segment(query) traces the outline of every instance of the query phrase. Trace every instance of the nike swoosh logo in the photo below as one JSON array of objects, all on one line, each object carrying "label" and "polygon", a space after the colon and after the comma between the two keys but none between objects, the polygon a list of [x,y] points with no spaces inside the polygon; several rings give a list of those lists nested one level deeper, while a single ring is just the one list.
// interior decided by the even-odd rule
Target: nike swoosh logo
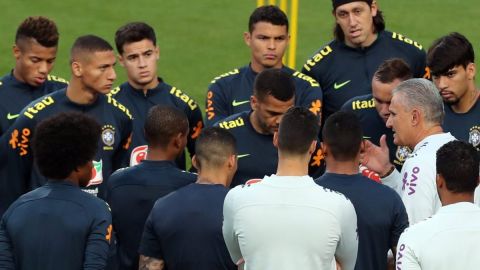
[{"label": "nike swoosh logo", "polygon": [[352,80],[347,80],[349,81],[346,81],[342,83],[339,84],[335,83],[334,85],[334,89],[337,90],[341,88],[350,82]]},{"label": "nike swoosh logo", "polygon": [[238,102],[235,100],[232,101],[232,106],[237,107],[235,106],[239,106],[243,104],[251,102],[249,101],[251,100],[239,101]]},{"label": "nike swoosh logo", "polygon": [[250,154],[243,154],[241,155],[237,155],[237,159],[239,159],[245,157],[250,156]]},{"label": "nike swoosh logo", "polygon": [[20,114],[12,114],[8,113],[7,115],[7,119],[10,120],[17,118],[19,115]]}]

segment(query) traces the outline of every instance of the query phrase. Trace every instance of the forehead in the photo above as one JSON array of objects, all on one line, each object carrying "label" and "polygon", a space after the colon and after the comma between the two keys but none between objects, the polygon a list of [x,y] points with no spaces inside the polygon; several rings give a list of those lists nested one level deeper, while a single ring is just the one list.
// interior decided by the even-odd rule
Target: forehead
[{"label": "forehead", "polygon": [[290,98],[292,99],[286,101],[282,101],[277,99],[271,95],[268,95],[262,100],[257,101],[267,110],[275,112],[284,112],[294,105],[294,98]]},{"label": "forehead", "polygon": [[349,12],[355,9],[362,8],[369,8],[369,6],[367,2],[363,1],[355,1],[357,2],[353,2],[341,5],[336,8],[335,13],[344,12]]},{"label": "forehead", "polygon": [[269,22],[265,22],[261,21],[254,24],[254,26],[252,32],[253,35],[278,36],[285,35],[289,34],[287,32],[287,26],[285,25],[275,25]]},{"label": "forehead", "polygon": [[143,39],[143,40],[135,42],[127,43],[123,45],[123,48],[124,54],[128,54],[137,53],[153,49],[155,48],[155,46],[151,40],[147,39]]},{"label": "forehead", "polygon": [[391,95],[394,89],[401,83],[400,79],[396,79],[389,83],[384,83],[374,78],[372,80],[372,91],[373,95]]},{"label": "forehead", "polygon": [[86,52],[85,55],[87,57],[82,57],[88,64],[97,66],[104,65],[112,65],[114,64],[116,60],[114,52],[109,50],[110,51],[97,51],[92,53]]},{"label": "forehead", "polygon": [[38,56],[42,56],[46,58],[55,57],[57,50],[57,46],[51,47],[45,47],[38,43],[35,39],[31,38],[28,39],[23,39],[17,43],[18,49],[19,47],[23,54],[29,54]]}]

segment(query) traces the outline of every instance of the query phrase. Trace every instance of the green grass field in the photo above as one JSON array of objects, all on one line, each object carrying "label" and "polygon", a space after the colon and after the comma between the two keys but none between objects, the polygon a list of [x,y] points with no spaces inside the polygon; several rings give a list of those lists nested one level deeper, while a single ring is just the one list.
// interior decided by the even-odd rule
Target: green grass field
[{"label": "green grass field", "polygon": [[[169,1],[165,0],[139,0],[131,2],[115,0],[96,1],[92,0],[76,1],[71,0],[53,1],[16,0],[18,1],[0,1],[0,10],[4,11],[0,20],[0,33],[2,37],[0,48],[1,59],[0,64],[0,74],[6,74],[12,67],[14,62],[11,52],[15,32],[18,25],[25,17],[32,15],[45,15],[57,21],[61,36],[58,58],[53,74],[69,79],[68,53],[70,46],[76,37],[85,34],[95,34],[103,37],[113,43],[114,33],[119,26],[131,21],[144,21],[152,25],[156,30],[161,53],[159,65],[159,73],[167,82],[184,90],[196,99],[203,108],[206,89],[211,79],[217,75],[247,63],[249,59],[249,49],[243,44],[242,34],[247,28],[248,17],[256,5],[256,0],[196,0]],[[400,0],[377,0],[386,17],[387,29],[402,33],[428,47],[434,39],[451,31],[459,31],[468,37],[477,49],[477,54],[480,47],[480,33],[477,26],[480,22],[480,6],[476,0]],[[331,0],[300,0],[297,59],[297,69],[318,48],[332,38],[333,19],[331,15]],[[122,68],[117,66],[118,84],[126,80]]]}]

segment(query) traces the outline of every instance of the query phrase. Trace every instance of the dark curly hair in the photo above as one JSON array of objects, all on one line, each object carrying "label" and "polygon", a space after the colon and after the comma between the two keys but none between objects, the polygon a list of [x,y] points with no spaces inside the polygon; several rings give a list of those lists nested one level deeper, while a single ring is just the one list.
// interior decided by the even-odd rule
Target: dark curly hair
[{"label": "dark curly hair", "polygon": [[131,22],[121,27],[116,31],[115,36],[115,42],[117,50],[119,54],[123,54],[123,46],[130,43],[137,42],[141,41],[145,39],[150,40],[156,46],[156,35],[153,28],[149,25],[143,22]]},{"label": "dark curly hair", "polygon": [[50,179],[63,180],[78,167],[86,164],[94,158],[100,137],[101,129],[100,125],[91,117],[78,112],[64,112],[48,118],[40,122],[36,128],[32,144],[34,159],[41,174]]},{"label": "dark curly hair", "polygon": [[42,16],[27,17],[20,25],[17,30],[15,38],[15,43],[17,44],[21,41],[29,39],[34,39],[41,45],[45,47],[55,47],[58,45],[59,35],[57,27],[54,21]]}]

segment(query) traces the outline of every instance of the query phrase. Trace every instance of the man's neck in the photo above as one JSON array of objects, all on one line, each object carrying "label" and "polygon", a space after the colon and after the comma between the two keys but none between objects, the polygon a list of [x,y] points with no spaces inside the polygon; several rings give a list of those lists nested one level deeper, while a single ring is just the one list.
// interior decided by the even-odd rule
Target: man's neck
[{"label": "man's neck", "polygon": [[279,152],[279,158],[278,165],[276,173],[277,176],[301,176],[308,175],[308,164],[310,159],[310,155],[300,156],[286,156]]},{"label": "man's neck", "polygon": [[157,149],[149,146],[146,159],[148,160],[155,161],[174,161],[179,154],[179,153],[162,149]]},{"label": "man's neck", "polygon": [[152,81],[146,84],[139,84],[129,79],[128,82],[133,88],[138,89],[143,91],[144,95],[146,95],[148,91],[148,90],[156,88],[159,84],[159,81],[157,77],[155,77]]},{"label": "man's neck", "polygon": [[452,110],[457,113],[465,113],[469,111],[476,103],[478,99],[480,92],[473,86],[472,90],[467,91],[467,93],[455,104],[451,105]]},{"label": "man's neck", "polygon": [[281,61],[275,65],[271,67],[266,67],[260,64],[261,63],[256,63],[255,61],[251,61],[250,67],[255,73],[259,73],[266,69],[271,68],[275,68],[279,69],[283,67],[283,63]]},{"label": "man's neck", "polygon": [[229,182],[229,178],[226,172],[220,169],[216,168],[206,168],[199,170],[198,175],[198,177],[196,183],[198,184],[202,184],[211,185],[220,184],[226,187],[228,182]]},{"label": "man's neck", "polygon": [[446,206],[452,204],[463,202],[468,202],[473,203],[474,201],[474,197],[473,193],[450,193],[450,192],[447,194],[442,194],[441,198],[442,206]]},{"label": "man's neck", "polygon": [[74,81],[71,81],[67,88],[66,93],[67,96],[69,100],[77,104],[84,105],[88,105],[94,103],[98,97],[99,94],[95,92],[92,90],[86,88],[82,85],[79,84]]},{"label": "man's neck", "polygon": [[325,159],[326,163],[326,172],[331,173],[337,174],[354,175],[359,173],[359,160],[357,159],[349,161],[338,161],[333,159],[335,158],[327,156]]}]

